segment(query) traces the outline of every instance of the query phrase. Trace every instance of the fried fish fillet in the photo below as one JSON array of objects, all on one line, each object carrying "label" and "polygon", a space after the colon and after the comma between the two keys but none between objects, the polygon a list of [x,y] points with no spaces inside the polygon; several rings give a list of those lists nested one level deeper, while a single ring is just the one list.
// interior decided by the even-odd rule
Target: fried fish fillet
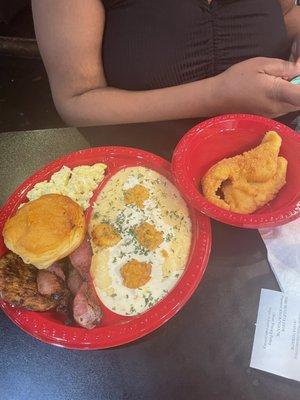
[{"label": "fried fish fillet", "polygon": [[253,212],[275,198],[276,195],[286,182],[287,160],[282,157],[278,157],[277,168],[275,175],[270,179],[264,182],[245,182],[241,181],[233,182],[230,184],[224,184],[223,189],[224,198],[226,203],[230,204],[230,209],[232,211],[244,214],[248,214]]},{"label": "fried fish fillet", "polygon": [[255,148],[240,155],[222,160],[210,168],[202,180],[202,188],[204,196],[212,203],[224,209],[244,214],[252,213],[273,199],[286,182],[287,160],[282,157],[278,157],[281,144],[281,137],[275,132],[271,131],[266,133],[260,145]]},{"label": "fried fish fillet", "polygon": [[0,297],[14,306],[21,307],[34,311],[45,311],[53,308],[59,305],[61,301],[60,297],[55,298],[48,296],[41,295],[38,291],[37,280],[38,269],[29,264],[25,264],[19,256],[11,252],[9,252],[0,259]]},{"label": "fried fish fillet", "polygon": [[255,148],[243,153],[240,160],[241,174],[248,182],[265,182],[270,179],[273,178],[277,171],[277,160],[279,153],[282,141],[281,137],[277,133],[273,131],[268,131],[265,135],[260,145]]}]

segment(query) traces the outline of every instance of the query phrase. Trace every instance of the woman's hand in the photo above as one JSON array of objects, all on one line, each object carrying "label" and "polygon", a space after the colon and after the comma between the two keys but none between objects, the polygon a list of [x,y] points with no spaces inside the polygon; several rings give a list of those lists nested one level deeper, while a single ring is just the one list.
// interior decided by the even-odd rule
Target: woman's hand
[{"label": "woman's hand", "polygon": [[288,81],[300,74],[300,63],[294,63],[277,59],[259,57],[244,61],[233,66],[221,74],[215,77],[212,91],[216,104],[216,110],[218,114],[229,113],[252,113],[262,115],[273,118],[295,111],[300,110],[300,87],[292,84]]},{"label": "woman's hand", "polygon": [[293,41],[292,48],[292,56],[293,60],[297,63],[300,63],[300,34],[299,34],[297,35],[296,35]]}]

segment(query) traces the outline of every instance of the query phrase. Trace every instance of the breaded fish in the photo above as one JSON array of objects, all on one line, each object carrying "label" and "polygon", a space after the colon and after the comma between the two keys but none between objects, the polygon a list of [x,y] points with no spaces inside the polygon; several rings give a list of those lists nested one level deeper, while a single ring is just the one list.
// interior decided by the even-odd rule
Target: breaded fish
[{"label": "breaded fish", "polygon": [[240,161],[241,163],[241,175],[249,182],[265,182],[270,179],[273,178],[277,171],[277,160],[279,153],[282,141],[281,137],[277,133],[273,131],[268,131],[265,135],[260,145],[255,148],[243,153]]},{"label": "breaded fish", "polygon": [[287,161],[284,157],[278,157],[277,168],[275,175],[270,179],[264,182],[245,182],[239,181],[224,185],[222,190],[223,190],[225,202],[229,204],[232,211],[244,214],[249,214],[266,204],[274,198],[278,192],[284,185],[286,181]]},{"label": "breaded fish", "polygon": [[260,145],[253,149],[231,158],[224,159],[212,166],[202,180],[202,190],[205,197],[214,204],[224,209],[244,214],[252,213],[273,199],[286,182],[287,160],[282,157],[278,157],[281,144],[281,137],[275,132],[271,131],[266,133]]}]

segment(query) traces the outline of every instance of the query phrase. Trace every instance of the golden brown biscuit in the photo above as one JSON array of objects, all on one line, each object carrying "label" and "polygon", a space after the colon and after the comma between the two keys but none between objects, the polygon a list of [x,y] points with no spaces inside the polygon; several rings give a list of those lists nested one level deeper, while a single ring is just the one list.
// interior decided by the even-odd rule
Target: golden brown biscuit
[{"label": "golden brown biscuit", "polygon": [[69,197],[57,194],[50,194],[42,196],[36,200],[27,203],[20,208],[13,217],[9,218],[4,227],[3,234],[5,245],[12,251],[20,256],[26,264],[31,264],[40,269],[47,268],[56,261],[65,257],[75,250],[81,243],[85,237],[86,227],[85,219],[83,211],[81,207]]}]

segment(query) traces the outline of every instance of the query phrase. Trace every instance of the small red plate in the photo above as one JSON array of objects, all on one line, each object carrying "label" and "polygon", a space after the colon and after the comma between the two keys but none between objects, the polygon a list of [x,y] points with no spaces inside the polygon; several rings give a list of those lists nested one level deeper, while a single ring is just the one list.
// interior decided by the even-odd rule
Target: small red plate
[{"label": "small red plate", "polygon": [[[49,311],[41,313],[28,311],[13,307],[1,300],[0,306],[11,320],[26,332],[44,342],[67,348],[87,350],[92,349],[101,349],[121,345],[135,340],[155,330],[175,315],[188,300],[196,289],[203,276],[209,257],[211,245],[211,232],[209,219],[200,213],[190,209],[190,216],[192,221],[193,233],[189,260],[184,273],[175,288],[163,299],[148,311],[138,316],[130,317],[120,316],[104,308],[104,315],[101,326],[90,330],[75,326],[66,326],[60,320],[57,313]],[[67,155],[49,164],[37,172],[20,185],[7,201],[0,214],[0,229],[1,233],[5,222],[17,209],[20,204],[26,201],[26,193],[38,182],[50,179],[51,175],[65,165],[71,168],[80,165],[89,165],[99,162],[107,164],[106,178],[101,184],[102,188],[110,177],[123,167],[141,165],[155,170],[172,181],[169,162],[155,155],[138,149],[119,147],[99,147],[80,151]],[[0,242],[0,257],[7,251],[1,234]]]},{"label": "small red plate", "polygon": [[[173,175],[180,190],[192,207],[215,219],[230,225],[247,228],[255,228],[272,227],[284,224],[299,217],[300,213],[300,135],[286,126],[273,120],[258,116],[238,114],[236,115],[226,115],[210,119],[193,127],[181,140],[177,146],[173,155],[172,166]],[[282,139],[280,154],[288,160],[287,183],[280,191],[274,200],[251,215],[244,215],[224,210],[207,201],[199,190],[200,181],[209,168],[221,159],[239,154],[256,146],[260,143],[265,133],[271,130],[278,132]]]}]

